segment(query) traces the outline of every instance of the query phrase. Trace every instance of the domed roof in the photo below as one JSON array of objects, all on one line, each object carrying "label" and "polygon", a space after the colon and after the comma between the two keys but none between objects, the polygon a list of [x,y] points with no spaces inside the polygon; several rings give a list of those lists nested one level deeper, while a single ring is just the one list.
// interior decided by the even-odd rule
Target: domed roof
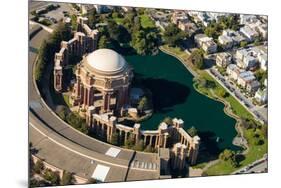
[{"label": "domed roof", "polygon": [[126,62],[124,58],[116,52],[110,49],[99,49],[95,51],[86,56],[87,63],[93,68],[104,72],[115,72],[121,70],[126,64]]}]

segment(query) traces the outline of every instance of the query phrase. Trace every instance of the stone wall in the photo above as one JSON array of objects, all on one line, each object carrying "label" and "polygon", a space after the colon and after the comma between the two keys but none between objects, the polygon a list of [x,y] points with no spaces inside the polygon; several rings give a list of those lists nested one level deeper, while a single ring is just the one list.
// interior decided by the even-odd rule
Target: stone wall
[{"label": "stone wall", "polygon": [[87,20],[87,18],[78,16],[77,20],[78,28],[77,32],[74,33],[74,37],[71,40],[67,41],[62,41],[61,44],[61,48],[59,52],[55,53],[54,64],[54,87],[56,91],[61,92],[63,88],[63,68],[69,64],[69,57],[73,55],[77,56],[81,56],[86,53],[92,52],[97,49],[98,34],[99,34],[98,30],[94,30],[90,29],[88,25],[86,24]]},{"label": "stone wall", "polygon": [[129,138],[129,136],[134,139],[135,143],[137,143],[142,139],[144,142],[144,146],[150,146],[157,150],[161,148],[169,148],[171,153],[171,160],[173,168],[181,169],[185,167],[186,163],[186,159],[192,165],[196,163],[200,142],[200,138],[197,136],[192,137],[183,129],[184,121],[180,119],[174,118],[172,125],[167,125],[164,121],[160,124],[157,130],[141,130],[141,125],[136,123],[133,127],[130,127],[117,123],[117,118],[110,113],[104,114],[96,114],[91,111],[87,111],[87,121],[88,125],[93,132],[97,134],[106,138],[107,142],[111,142],[112,136],[114,133],[118,133],[120,139],[124,144]]}]

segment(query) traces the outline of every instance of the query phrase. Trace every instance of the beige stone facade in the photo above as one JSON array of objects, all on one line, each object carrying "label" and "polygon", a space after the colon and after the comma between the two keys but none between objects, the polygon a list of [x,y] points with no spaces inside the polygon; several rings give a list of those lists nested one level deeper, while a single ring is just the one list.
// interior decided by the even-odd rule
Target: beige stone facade
[{"label": "beige stone facade", "polygon": [[118,133],[120,141],[124,143],[129,139],[129,136],[134,138],[135,143],[137,143],[142,139],[144,142],[144,146],[150,146],[155,149],[166,148],[170,149],[172,166],[174,168],[181,169],[185,167],[187,160],[191,164],[195,164],[197,159],[199,148],[200,142],[200,138],[197,136],[191,137],[183,128],[184,124],[183,120],[175,118],[173,120],[173,125],[167,125],[164,121],[160,124],[157,130],[141,130],[141,125],[137,123],[132,127],[120,124],[117,123],[117,118],[110,114],[90,114],[92,113],[89,109],[88,114],[87,123],[92,130],[93,130],[95,134],[106,137],[107,141],[110,142],[114,133]]},{"label": "beige stone facade", "polygon": [[76,80],[70,102],[75,106],[79,106],[83,109],[87,110],[89,107],[97,113],[115,112],[120,111],[122,107],[128,105],[129,101],[129,88],[133,75],[132,69],[126,62],[123,57],[112,50],[106,49],[99,49],[94,52],[83,57],[83,60],[78,64],[76,72]]},{"label": "beige stone facade", "polygon": [[54,87],[57,92],[61,92],[63,88],[63,68],[69,64],[69,57],[73,55],[76,56],[81,56],[86,53],[92,52],[97,49],[97,45],[98,35],[99,34],[98,30],[94,30],[90,29],[86,23],[87,22],[87,18],[82,17],[78,17],[77,20],[78,27],[77,32],[74,33],[74,37],[71,40],[67,41],[62,41],[61,43],[61,47],[59,52],[55,54],[54,63]]}]

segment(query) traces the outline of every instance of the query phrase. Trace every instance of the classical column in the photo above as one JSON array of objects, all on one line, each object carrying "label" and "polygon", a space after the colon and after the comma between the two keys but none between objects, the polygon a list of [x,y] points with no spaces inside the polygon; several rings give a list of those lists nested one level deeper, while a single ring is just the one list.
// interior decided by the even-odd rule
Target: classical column
[{"label": "classical column", "polygon": [[111,98],[112,93],[110,91],[107,95],[107,111],[109,111],[110,110]]},{"label": "classical column", "polygon": [[85,107],[87,104],[87,89],[88,88],[84,87],[83,98],[83,103]]},{"label": "classical column", "polygon": [[106,135],[108,143],[110,140],[110,126],[107,126],[107,131]]},{"label": "classical column", "polygon": [[93,89],[91,86],[88,90],[88,95],[87,100],[88,98],[87,105],[90,106],[94,103],[93,102],[92,97]]},{"label": "classical column", "polygon": [[108,97],[107,99],[108,94],[109,93],[105,92],[103,94],[103,111],[107,111],[107,107],[108,105],[107,106],[108,101]]},{"label": "classical column", "polygon": [[158,147],[158,143],[159,137],[157,134],[155,141],[155,147]]},{"label": "classical column", "polygon": [[125,134],[124,145],[127,140],[127,133],[129,132],[125,131]]},{"label": "classical column", "polygon": [[180,137],[181,141],[180,142],[182,145],[183,141],[183,137],[184,136],[180,135],[181,139]]},{"label": "classical column", "polygon": [[146,137],[148,136],[144,135],[144,145],[146,145]]},{"label": "classical column", "polygon": [[166,148],[167,139],[167,135],[165,133],[164,138],[164,143],[163,147]]},{"label": "classical column", "polygon": [[150,136],[149,145],[152,146],[152,142],[153,136],[152,135]]}]

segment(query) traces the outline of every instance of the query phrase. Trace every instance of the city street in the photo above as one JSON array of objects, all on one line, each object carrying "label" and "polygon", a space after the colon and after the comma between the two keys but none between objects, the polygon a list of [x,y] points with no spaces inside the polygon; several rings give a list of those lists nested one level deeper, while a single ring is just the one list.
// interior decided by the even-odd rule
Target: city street
[{"label": "city street", "polygon": [[250,164],[232,173],[233,174],[241,174],[254,173],[258,173],[267,172],[268,168],[268,165],[267,156],[264,156],[263,158],[253,162],[253,163]]}]

